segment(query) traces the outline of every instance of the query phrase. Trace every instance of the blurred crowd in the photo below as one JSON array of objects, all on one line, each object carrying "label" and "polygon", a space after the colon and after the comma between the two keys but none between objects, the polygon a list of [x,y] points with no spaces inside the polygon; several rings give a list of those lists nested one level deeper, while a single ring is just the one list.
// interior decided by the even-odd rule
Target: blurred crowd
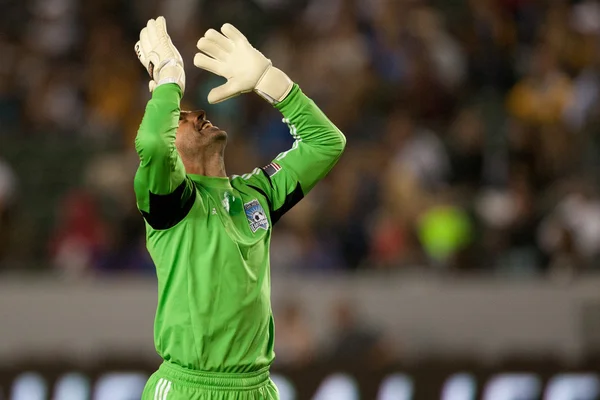
[{"label": "blurred crowd", "polygon": [[132,50],[146,19],[165,14],[171,36],[187,62],[186,109],[205,108],[210,118],[231,134],[226,157],[228,174],[248,172],[291,146],[292,140],[279,114],[257,96],[245,95],[213,107],[206,103],[207,92],[222,81],[192,66],[195,43],[205,30],[229,21],[301,87],[348,137],[347,151],[331,174],[274,228],[271,264],[276,271],[393,270],[422,267],[441,271],[475,270],[509,274],[574,273],[594,269],[600,255],[600,195],[598,190],[600,158],[600,2],[593,0],[160,0],[27,0],[3,2],[0,29],[0,265],[9,269],[25,258],[74,276],[115,271],[153,271],[144,246],[144,227],[133,198],[132,179],[138,162],[132,143],[147,100],[147,76]]},{"label": "blurred crowd", "polygon": [[357,305],[345,298],[339,298],[333,304],[328,317],[331,327],[327,340],[318,341],[315,334],[315,327],[309,324],[305,309],[302,304],[290,299],[287,304],[283,304],[276,314],[277,324],[277,331],[275,343],[276,360],[277,366],[294,367],[302,367],[316,361],[333,361],[347,365],[367,365],[371,367],[382,367],[396,360],[403,350],[402,345],[397,339],[367,319],[357,311]]}]

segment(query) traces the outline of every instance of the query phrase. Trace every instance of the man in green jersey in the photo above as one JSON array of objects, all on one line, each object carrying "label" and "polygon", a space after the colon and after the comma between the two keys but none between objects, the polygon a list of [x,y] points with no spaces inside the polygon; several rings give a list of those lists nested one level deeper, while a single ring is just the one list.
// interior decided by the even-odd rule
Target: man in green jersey
[{"label": "man in green jersey", "polygon": [[150,87],[152,98],[148,103],[135,143],[141,161],[134,182],[138,208],[145,219],[147,247],[156,266],[159,292],[154,329],[155,347],[164,361],[148,381],[143,394],[143,400],[278,399],[277,390],[269,378],[269,367],[273,360],[274,327],[270,297],[269,247],[273,225],[326,175],[339,159],[345,146],[345,137],[282,71],[278,70],[233,26],[225,23],[220,32],[210,29],[198,42],[199,52],[193,61],[196,66],[227,78],[227,83],[211,91],[208,97],[209,103],[216,103],[243,93],[254,91],[281,111],[295,141],[293,147],[275,158],[272,163],[242,176],[227,177],[223,158],[228,134],[209,122],[204,111],[182,112],[179,105],[185,89],[183,60],[167,34],[165,20],[159,17],[142,30],[135,48],[139,58],[151,76]]}]

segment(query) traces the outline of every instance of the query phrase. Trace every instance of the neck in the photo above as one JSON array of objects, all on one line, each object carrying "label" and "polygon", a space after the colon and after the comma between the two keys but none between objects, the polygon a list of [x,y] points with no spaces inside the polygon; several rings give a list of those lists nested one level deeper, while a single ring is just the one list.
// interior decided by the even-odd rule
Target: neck
[{"label": "neck", "polygon": [[213,177],[227,177],[224,161],[224,148],[217,149],[212,146],[208,146],[199,157],[195,157],[194,160],[189,160],[183,159],[184,164],[186,171],[186,173]]}]

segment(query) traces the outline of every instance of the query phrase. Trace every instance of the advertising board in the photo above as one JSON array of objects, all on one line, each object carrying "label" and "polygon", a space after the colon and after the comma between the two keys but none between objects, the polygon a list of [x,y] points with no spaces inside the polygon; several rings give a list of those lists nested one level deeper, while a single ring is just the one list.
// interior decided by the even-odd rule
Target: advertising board
[{"label": "advertising board", "polygon": [[[281,400],[362,400],[476,400],[600,400],[600,361],[590,360],[575,367],[568,367],[552,360],[506,362],[492,367],[468,361],[434,361],[410,365],[397,365],[383,369],[373,370],[356,365],[312,365],[294,369],[273,368],[272,378],[280,389]],[[99,363],[93,367],[80,367],[59,362],[42,364],[33,362],[7,368],[0,368],[0,400],[137,400],[148,377],[157,365],[132,362],[111,362]]]}]

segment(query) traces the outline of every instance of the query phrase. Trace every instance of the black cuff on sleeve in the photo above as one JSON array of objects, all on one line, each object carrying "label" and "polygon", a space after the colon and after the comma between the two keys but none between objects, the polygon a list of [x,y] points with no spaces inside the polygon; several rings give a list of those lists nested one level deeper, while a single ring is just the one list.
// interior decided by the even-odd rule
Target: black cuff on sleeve
[{"label": "black cuff on sleeve", "polygon": [[287,194],[283,205],[276,210],[271,210],[271,219],[273,225],[286,213],[294,206],[304,198],[304,194],[301,186],[299,182],[298,182],[295,188],[292,192]]},{"label": "black cuff on sleeve", "polygon": [[149,192],[149,208],[150,212],[141,211],[144,218],[153,229],[160,230],[166,230],[176,225],[185,218],[193,206],[195,199],[194,192],[189,185],[187,177],[172,193],[165,195],[160,195]]}]

